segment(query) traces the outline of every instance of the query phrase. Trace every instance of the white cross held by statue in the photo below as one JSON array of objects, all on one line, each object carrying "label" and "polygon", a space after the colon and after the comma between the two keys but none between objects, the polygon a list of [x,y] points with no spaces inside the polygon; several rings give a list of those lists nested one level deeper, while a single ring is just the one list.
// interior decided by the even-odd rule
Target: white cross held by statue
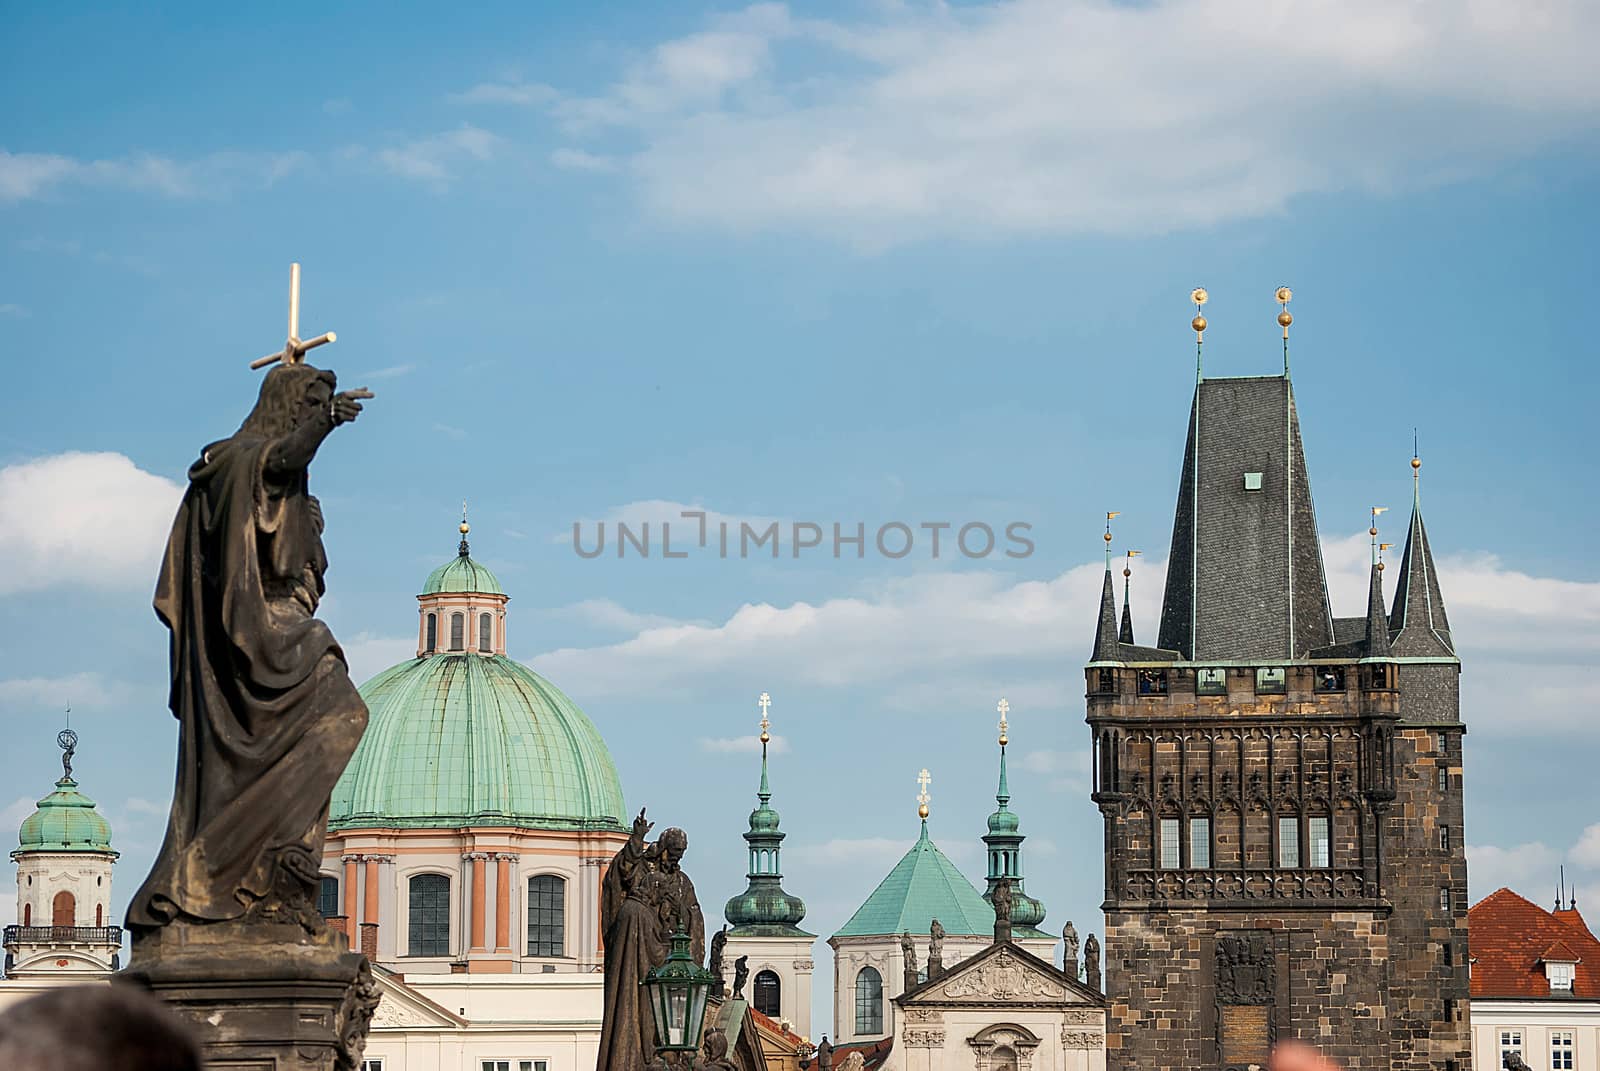
[{"label": "white cross held by statue", "polygon": [[300,263],[291,263],[287,338],[283,351],[254,360],[250,365],[250,369],[259,369],[280,361],[287,365],[302,363],[308,350],[336,341],[336,334],[331,331],[303,342],[298,336]]}]

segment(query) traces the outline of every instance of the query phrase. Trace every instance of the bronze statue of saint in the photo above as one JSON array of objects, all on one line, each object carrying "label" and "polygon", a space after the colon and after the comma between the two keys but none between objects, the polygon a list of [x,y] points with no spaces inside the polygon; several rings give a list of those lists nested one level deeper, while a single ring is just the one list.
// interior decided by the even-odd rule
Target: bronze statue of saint
[{"label": "bronze statue of saint", "polygon": [[645,836],[653,826],[642,809],[633,823],[631,838],[618,852],[606,874],[602,889],[601,917],[604,946],[604,1008],[597,1067],[603,1071],[643,1071],[654,1059],[656,1028],[642,985],[649,970],[666,962],[672,934],[680,929],[690,937],[692,959],[697,964],[704,963],[706,948],[704,919],[692,883],[680,865],[688,840],[682,829],[668,828],[655,842],[646,844]]},{"label": "bronze statue of saint", "polygon": [[155,612],[171,632],[169,705],[178,722],[179,752],[175,790],[165,839],[151,872],[130,902],[127,918],[138,962],[141,943],[156,939],[169,925],[234,921],[298,924],[308,936],[326,933],[315,904],[331,791],[362,736],[369,713],[348,673],[345,656],[326,625],[314,616],[324,589],[323,516],[308,486],[308,467],[331,430],[358,417],[366,390],[338,392],[334,373],[297,362],[276,367],[264,378],[255,407],[232,437],[208,445],[188,472],[189,483],[169,538],[154,597]]}]

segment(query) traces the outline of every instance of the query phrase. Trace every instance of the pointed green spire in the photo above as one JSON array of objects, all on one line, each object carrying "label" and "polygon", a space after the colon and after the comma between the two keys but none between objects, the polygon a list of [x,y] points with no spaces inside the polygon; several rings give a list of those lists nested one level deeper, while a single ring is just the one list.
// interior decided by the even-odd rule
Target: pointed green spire
[{"label": "pointed green spire", "polygon": [[750,814],[748,831],[743,835],[748,845],[749,863],[746,892],[727,901],[724,914],[732,927],[732,936],[814,936],[799,929],[797,924],[805,917],[805,906],[802,900],[785,892],[781,885],[781,843],[786,834],[781,831],[779,813],[769,805],[772,796],[769,777],[768,749],[771,738],[768,714],[772,699],[764,691],[757,702],[762,711],[760,739],[762,754],[757,806]]},{"label": "pointed green spire", "polygon": [[1009,808],[1010,796],[1007,767],[1007,746],[1009,742],[1009,702],[1002,697],[996,708],[999,714],[999,778],[996,796],[998,808],[988,819],[988,833],[982,838],[987,848],[987,887],[983,898],[989,902],[999,881],[1011,879],[1013,894],[1012,923],[1017,937],[1045,937],[1037,928],[1047,913],[1042,902],[1025,894],[1021,846],[1025,836],[1019,832],[1020,820]]}]

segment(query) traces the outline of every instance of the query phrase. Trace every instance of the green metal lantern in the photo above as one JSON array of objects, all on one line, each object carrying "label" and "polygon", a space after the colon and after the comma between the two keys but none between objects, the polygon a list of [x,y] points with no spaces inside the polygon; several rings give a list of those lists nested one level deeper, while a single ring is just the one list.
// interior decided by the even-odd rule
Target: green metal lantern
[{"label": "green metal lantern", "polygon": [[646,988],[656,1027],[657,1049],[662,1052],[688,1052],[700,1047],[708,995],[714,980],[712,973],[694,962],[689,952],[690,938],[680,928],[671,937],[671,949],[665,963],[650,970],[641,984]]}]

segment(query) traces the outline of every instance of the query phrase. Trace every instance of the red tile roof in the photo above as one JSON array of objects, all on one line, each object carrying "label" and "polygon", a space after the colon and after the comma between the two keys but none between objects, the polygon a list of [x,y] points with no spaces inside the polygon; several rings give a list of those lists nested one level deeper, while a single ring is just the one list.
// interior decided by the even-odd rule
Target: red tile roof
[{"label": "red tile roof", "polygon": [[787,1028],[783,1024],[752,1007],[748,1009],[751,1017],[760,1028],[788,1043],[793,1047],[805,1040]]},{"label": "red tile roof", "polygon": [[1468,921],[1471,968],[1471,995],[1475,998],[1537,998],[1551,996],[1543,964],[1547,958],[1577,962],[1572,995],[1580,999],[1600,999],[1600,945],[1576,910],[1547,911],[1503,887],[1469,909]]}]

